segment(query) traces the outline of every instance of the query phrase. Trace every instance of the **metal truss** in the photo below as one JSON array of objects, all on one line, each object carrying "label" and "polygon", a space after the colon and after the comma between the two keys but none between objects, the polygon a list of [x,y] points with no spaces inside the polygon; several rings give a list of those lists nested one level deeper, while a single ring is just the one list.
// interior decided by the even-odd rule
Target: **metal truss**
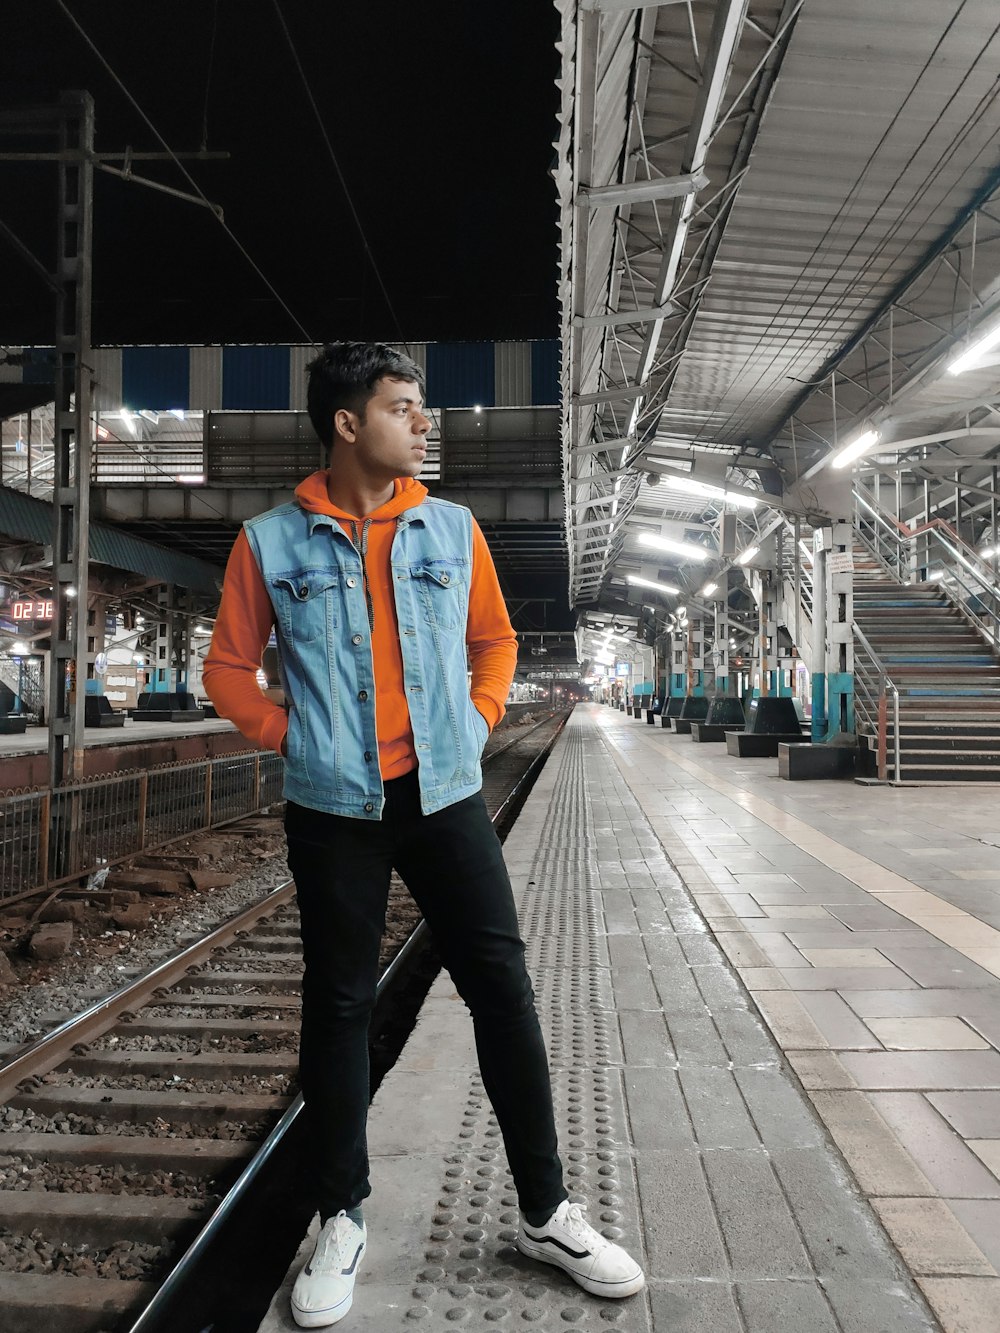
[{"label": "metal truss", "polygon": [[589,0],[578,13],[562,0],[564,69],[560,163],[556,173],[562,201],[562,294],[564,315],[564,476],[570,544],[570,602],[596,604],[621,553],[628,523],[642,492],[643,459],[653,441],[695,316],[711,275],[716,252],[745,172],[760,121],[802,0],[719,0],[710,13],[695,12],[690,4],[622,7],[613,0]]},{"label": "metal truss", "polygon": [[905,520],[944,514],[959,527],[968,520],[967,537],[975,542],[986,528],[995,531],[997,464],[1000,459],[1000,393],[996,380],[996,361],[960,378],[949,377],[946,366],[978,327],[992,324],[1000,314],[1000,172],[995,172],[952,226],[876,312],[803,390],[791,413],[773,440],[755,442],[779,467],[787,485],[811,485],[839,444],[867,425],[880,430],[884,441],[864,466],[897,488],[893,511]]}]

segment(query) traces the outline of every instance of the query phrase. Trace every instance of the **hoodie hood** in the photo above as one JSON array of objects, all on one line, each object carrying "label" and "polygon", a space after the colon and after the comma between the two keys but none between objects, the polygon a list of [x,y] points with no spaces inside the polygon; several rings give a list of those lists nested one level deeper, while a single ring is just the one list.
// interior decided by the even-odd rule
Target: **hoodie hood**
[{"label": "hoodie hood", "polygon": [[[328,490],[329,470],[320,470],[304,479],[295,490],[295,498],[307,512],[331,516],[340,521],[362,522],[359,517],[339,508],[331,501]],[[364,522],[394,520],[401,512],[419,506],[429,494],[427,488],[414,478],[396,478],[393,483],[394,489],[392,497],[376,510],[364,517]]]}]

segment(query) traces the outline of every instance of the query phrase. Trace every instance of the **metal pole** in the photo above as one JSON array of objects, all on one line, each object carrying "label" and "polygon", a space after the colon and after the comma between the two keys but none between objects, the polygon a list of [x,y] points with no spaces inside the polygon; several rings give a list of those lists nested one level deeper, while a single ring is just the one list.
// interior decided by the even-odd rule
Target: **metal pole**
[{"label": "metal pole", "polygon": [[814,744],[824,740],[826,735],[826,627],[827,613],[826,548],[818,549],[814,543],[813,578],[813,654],[811,740]]},{"label": "metal pole", "polygon": [[[90,353],[94,116],[93,99],[85,92],[64,93],[60,102],[60,141],[57,276],[61,286],[56,301],[56,390],[54,436],[53,543],[53,610],[48,714],[50,783],[53,787],[81,778],[84,771],[83,727],[87,658],[91,428],[90,423]],[[67,671],[74,673],[75,690],[70,701],[67,691]],[[74,588],[75,601],[67,594]]]}]

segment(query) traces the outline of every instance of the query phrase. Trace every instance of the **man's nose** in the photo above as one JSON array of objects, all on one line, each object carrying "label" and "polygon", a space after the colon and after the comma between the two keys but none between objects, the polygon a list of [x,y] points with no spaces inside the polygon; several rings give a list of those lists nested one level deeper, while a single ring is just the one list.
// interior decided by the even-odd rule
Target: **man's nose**
[{"label": "man's nose", "polygon": [[426,435],[430,430],[432,424],[428,417],[421,413],[417,413],[413,429],[415,433]]}]

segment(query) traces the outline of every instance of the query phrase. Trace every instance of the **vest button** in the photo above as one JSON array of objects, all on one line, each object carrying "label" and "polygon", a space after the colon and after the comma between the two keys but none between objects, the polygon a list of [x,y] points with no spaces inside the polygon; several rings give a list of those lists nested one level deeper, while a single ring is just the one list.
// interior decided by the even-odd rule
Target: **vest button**
[{"label": "vest button", "polygon": [[359,634],[353,635],[351,641],[353,645],[360,645],[363,641],[363,637]]},{"label": "vest button", "polygon": [[374,809],[374,804],[371,802],[366,802],[363,808],[366,813],[371,813]]},{"label": "vest button", "polygon": [[299,590],[299,594],[301,598],[307,598],[309,592],[308,585],[303,584]]},{"label": "vest button", "polygon": [[373,758],[373,755],[371,751],[366,750],[364,753],[364,758],[365,762],[371,762]]},{"label": "vest button", "polygon": [[368,697],[368,692],[364,690],[359,691],[357,696],[359,701],[363,702],[367,701]]},{"label": "vest button", "polygon": [[353,577],[348,577],[346,580],[346,585],[350,588],[355,588],[357,580]]},{"label": "vest button", "polygon": [[446,573],[441,575],[441,580],[442,584],[448,584],[450,581],[450,576]]}]

